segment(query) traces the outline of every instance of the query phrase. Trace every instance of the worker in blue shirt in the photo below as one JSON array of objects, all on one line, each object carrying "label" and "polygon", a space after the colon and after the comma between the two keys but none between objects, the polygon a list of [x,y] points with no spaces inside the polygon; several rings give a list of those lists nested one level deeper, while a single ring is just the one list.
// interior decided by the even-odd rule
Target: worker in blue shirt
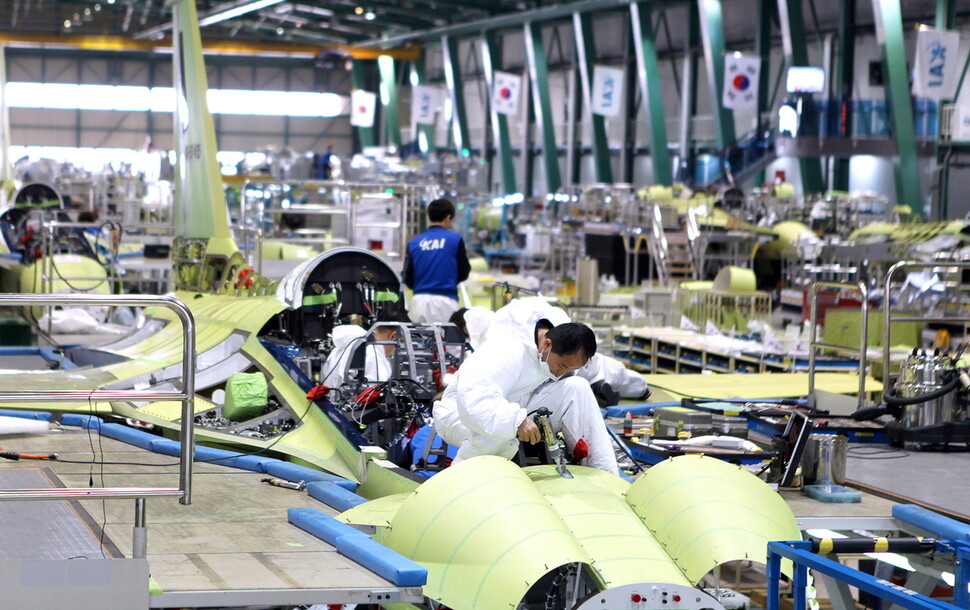
[{"label": "worker in blue shirt", "polygon": [[404,262],[403,280],[413,291],[410,313],[411,320],[416,323],[445,323],[453,313],[459,309],[457,285],[469,277],[470,267],[463,240],[460,235],[450,230],[455,214],[455,207],[450,200],[443,198],[432,201],[428,206],[427,211],[430,224],[427,230],[409,241]]}]

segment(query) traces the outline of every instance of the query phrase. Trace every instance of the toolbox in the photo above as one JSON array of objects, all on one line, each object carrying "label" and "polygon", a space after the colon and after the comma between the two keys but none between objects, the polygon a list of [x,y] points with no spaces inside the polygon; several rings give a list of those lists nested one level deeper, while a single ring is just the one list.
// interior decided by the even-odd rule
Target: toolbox
[{"label": "toolbox", "polygon": [[728,415],[713,414],[712,419],[712,424],[713,434],[723,436],[731,436],[741,438],[747,438],[748,434],[748,421],[745,417]]},{"label": "toolbox", "polygon": [[655,410],[653,423],[650,436],[665,438],[685,438],[713,434],[713,413],[694,410],[683,407],[663,407]]}]

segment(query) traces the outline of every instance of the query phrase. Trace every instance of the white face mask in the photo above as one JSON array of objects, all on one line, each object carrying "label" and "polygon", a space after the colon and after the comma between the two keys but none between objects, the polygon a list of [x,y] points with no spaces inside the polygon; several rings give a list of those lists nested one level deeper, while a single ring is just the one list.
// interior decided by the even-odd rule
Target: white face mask
[{"label": "white face mask", "polygon": [[549,365],[547,361],[548,355],[551,350],[552,349],[548,350],[544,353],[540,352],[538,355],[538,360],[540,369],[546,377],[550,379],[555,380],[559,379],[559,377],[553,374],[550,369]]}]

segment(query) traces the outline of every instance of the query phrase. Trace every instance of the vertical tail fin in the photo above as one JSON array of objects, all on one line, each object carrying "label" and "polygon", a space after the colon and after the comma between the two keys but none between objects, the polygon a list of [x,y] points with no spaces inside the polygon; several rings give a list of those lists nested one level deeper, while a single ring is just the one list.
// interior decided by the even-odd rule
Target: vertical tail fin
[{"label": "vertical tail fin", "polygon": [[206,102],[207,81],[196,9],[195,0],[169,0],[173,9],[173,78],[176,97],[176,109],[174,119],[174,142],[177,155],[174,210],[176,237],[173,246],[175,289],[225,294],[246,295],[260,295],[272,293],[276,283],[254,273],[244,259],[231,235],[220,173],[216,157],[217,149],[213,121]]},{"label": "vertical tail fin", "polygon": [[206,97],[208,88],[195,0],[173,0],[173,77],[176,100],[174,127],[174,142],[177,155],[175,201],[175,228],[177,236],[189,238],[230,238],[225,198],[222,190],[221,175],[216,158],[217,147],[212,117],[208,109]]}]

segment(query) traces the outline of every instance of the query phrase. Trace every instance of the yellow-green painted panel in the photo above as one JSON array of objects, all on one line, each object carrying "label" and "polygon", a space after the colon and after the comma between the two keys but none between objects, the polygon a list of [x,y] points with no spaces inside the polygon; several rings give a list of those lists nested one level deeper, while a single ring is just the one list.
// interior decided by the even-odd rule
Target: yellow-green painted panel
[{"label": "yellow-green painted panel", "polygon": [[624,497],[630,486],[625,480],[600,470],[577,467],[570,468],[576,479],[563,479],[552,466],[526,468],[527,473],[567,527],[590,556],[601,581],[609,587],[648,581],[691,585],[655,538],[643,525]]},{"label": "yellow-green painted panel", "polygon": [[688,579],[694,584],[716,566],[731,560],[749,560],[765,563],[768,541],[801,540],[799,528],[791,510],[781,497],[765,483],[747,471],[716,458],[701,456],[682,456],[662,462],[651,468],[633,484],[627,494],[627,500],[659,542],[676,561]]},{"label": "yellow-green painted panel", "polygon": [[532,585],[548,571],[571,562],[590,563],[590,558],[524,471],[507,460],[493,456],[482,456],[459,463],[432,477],[402,504],[394,518],[385,542],[389,547],[425,566],[429,571],[425,594],[451,607],[490,610],[515,607]]},{"label": "yellow-green painted panel", "polygon": [[407,492],[385,496],[359,505],[340,514],[337,519],[346,523],[379,527],[388,527],[403,502],[411,496],[413,492]]}]

